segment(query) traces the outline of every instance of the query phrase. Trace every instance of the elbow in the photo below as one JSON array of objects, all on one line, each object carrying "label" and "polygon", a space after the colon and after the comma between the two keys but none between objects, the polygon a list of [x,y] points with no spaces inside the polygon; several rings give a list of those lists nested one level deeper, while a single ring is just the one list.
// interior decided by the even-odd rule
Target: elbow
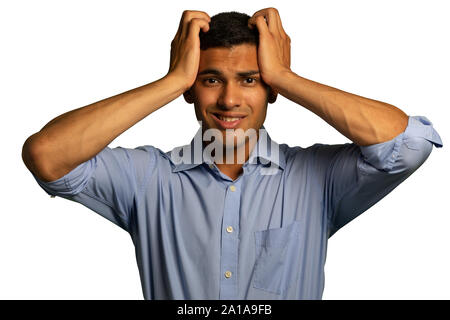
[{"label": "elbow", "polygon": [[402,160],[405,169],[411,173],[415,171],[427,160],[431,153],[433,148],[433,143],[421,137],[408,137],[404,142],[404,152],[401,160]]},{"label": "elbow", "polygon": [[34,173],[36,165],[36,159],[39,154],[37,150],[39,143],[37,142],[37,138],[36,134],[33,134],[33,135],[27,138],[22,147],[22,159],[27,168]]},{"label": "elbow", "polygon": [[34,174],[38,178],[43,181],[47,182],[56,180],[55,175],[51,173],[49,162],[47,159],[45,149],[45,144],[42,140],[36,133],[27,139],[23,145],[22,150],[22,159],[28,170]]}]

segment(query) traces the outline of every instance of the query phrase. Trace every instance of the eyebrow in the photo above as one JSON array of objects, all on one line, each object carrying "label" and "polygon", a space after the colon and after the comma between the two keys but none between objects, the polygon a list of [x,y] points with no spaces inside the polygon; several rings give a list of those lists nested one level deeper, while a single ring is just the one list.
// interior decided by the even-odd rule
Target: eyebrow
[{"label": "eyebrow", "polygon": [[[219,76],[223,76],[223,73],[220,71],[219,70],[210,68],[211,69],[206,69],[198,73],[198,75],[211,74],[213,74]],[[250,70],[248,71],[238,72],[236,73],[238,76],[245,77],[261,73],[257,70]]]}]

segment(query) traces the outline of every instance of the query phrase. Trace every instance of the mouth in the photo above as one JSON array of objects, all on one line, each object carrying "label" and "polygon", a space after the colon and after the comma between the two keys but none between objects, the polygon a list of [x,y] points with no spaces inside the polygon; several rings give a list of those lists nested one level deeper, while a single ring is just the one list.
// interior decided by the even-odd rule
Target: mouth
[{"label": "mouth", "polygon": [[212,113],[212,117],[218,126],[223,129],[232,129],[237,127],[241,122],[241,121],[247,117],[247,115],[234,113]]}]

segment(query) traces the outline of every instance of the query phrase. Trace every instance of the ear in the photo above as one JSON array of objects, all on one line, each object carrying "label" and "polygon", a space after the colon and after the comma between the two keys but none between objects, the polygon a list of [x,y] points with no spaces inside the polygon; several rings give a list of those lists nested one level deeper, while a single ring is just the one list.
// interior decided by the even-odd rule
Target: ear
[{"label": "ear", "polygon": [[190,104],[194,103],[194,96],[192,90],[192,86],[191,88],[183,93],[184,98],[187,103]]},{"label": "ear", "polygon": [[276,91],[271,88],[269,90],[268,102],[272,104],[276,101],[278,94]]}]

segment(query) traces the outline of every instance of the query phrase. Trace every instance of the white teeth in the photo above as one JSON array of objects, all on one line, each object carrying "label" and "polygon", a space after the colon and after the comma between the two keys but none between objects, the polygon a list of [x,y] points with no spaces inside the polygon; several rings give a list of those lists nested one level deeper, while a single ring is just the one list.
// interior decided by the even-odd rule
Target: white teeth
[{"label": "white teeth", "polygon": [[235,121],[240,119],[241,118],[236,118],[226,117],[218,116],[219,119],[223,121],[230,122]]}]

